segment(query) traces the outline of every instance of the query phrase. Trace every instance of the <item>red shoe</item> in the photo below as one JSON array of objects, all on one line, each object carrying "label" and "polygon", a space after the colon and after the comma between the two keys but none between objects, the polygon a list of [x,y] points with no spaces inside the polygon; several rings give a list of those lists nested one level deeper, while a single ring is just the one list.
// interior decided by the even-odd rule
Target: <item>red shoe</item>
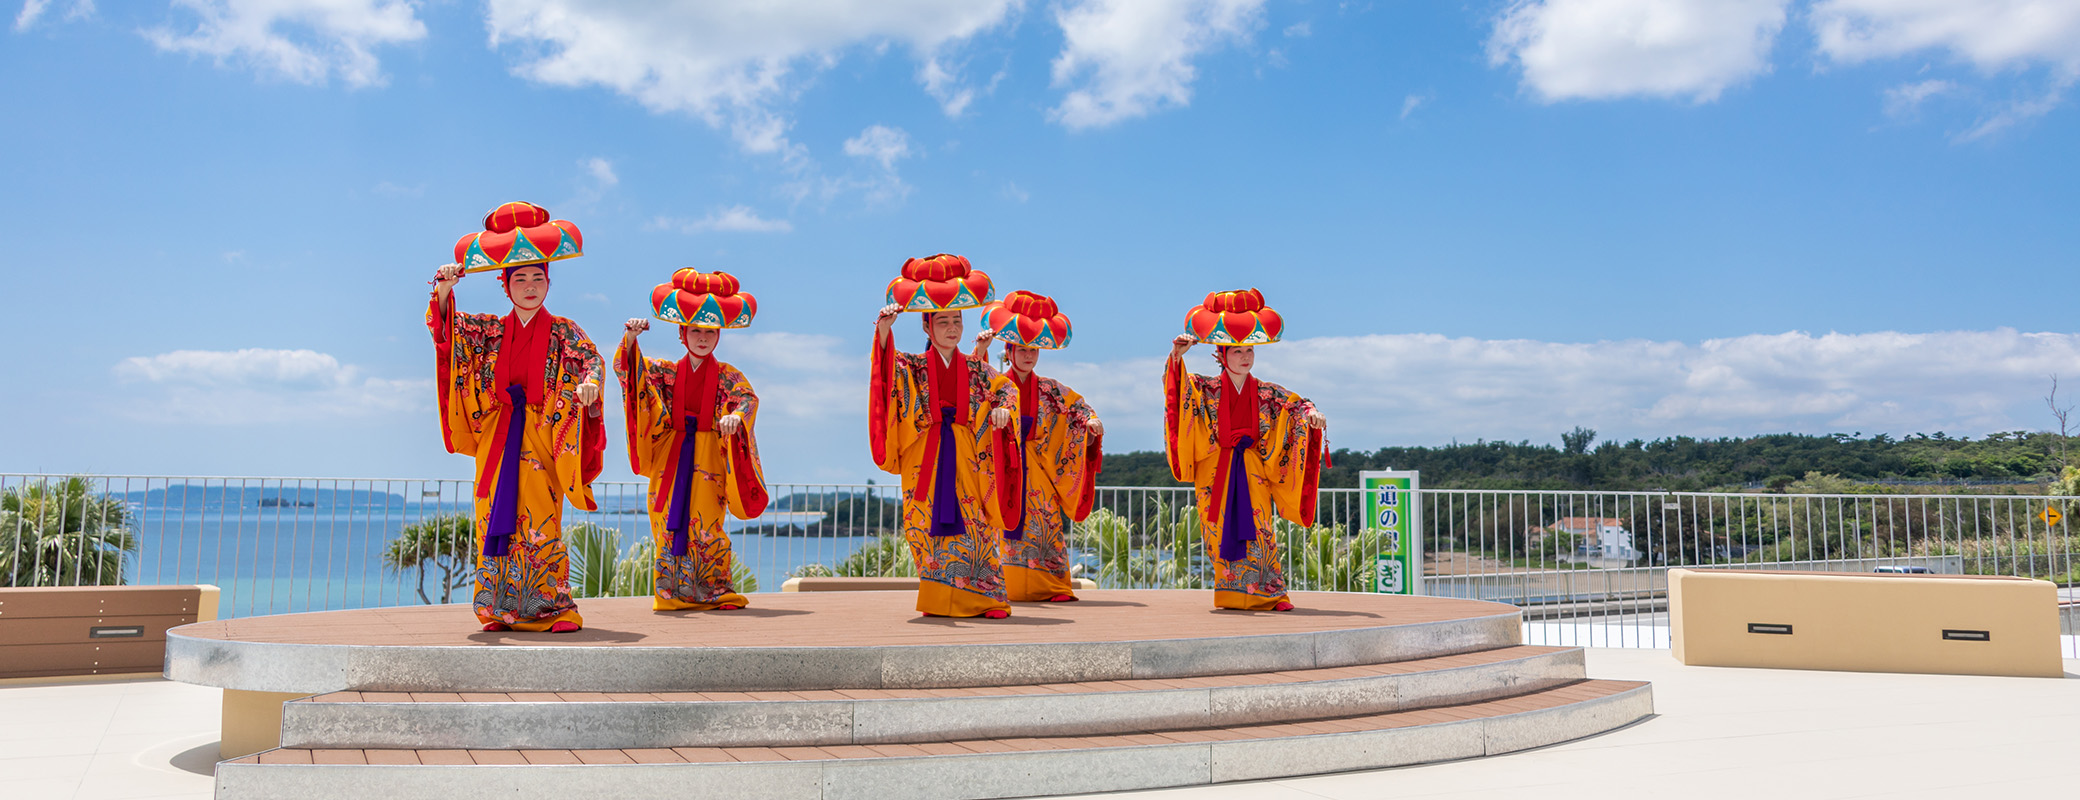
[{"label": "red shoe", "polygon": [[982,616],[989,619],[1004,619],[1010,616],[1009,611],[1004,609],[991,609],[984,612]]},{"label": "red shoe", "polygon": [[741,610],[742,606],[731,604],[723,604],[718,606],[716,610],[725,611]]},{"label": "red shoe", "polygon": [[1070,594],[1058,594],[1048,599],[1047,602],[1053,602],[1057,603],[1066,602],[1074,602],[1080,599]]},{"label": "red shoe", "polygon": [[1273,611],[1284,612],[1294,611],[1295,607],[1291,602],[1281,601],[1273,607]]},{"label": "red shoe", "polygon": [[493,621],[483,625],[481,630],[485,632],[500,632],[509,631],[510,627],[506,624],[501,622]]},{"label": "red shoe", "polygon": [[569,633],[581,630],[581,626],[577,623],[566,621],[558,621],[553,623],[549,630],[552,633]]}]

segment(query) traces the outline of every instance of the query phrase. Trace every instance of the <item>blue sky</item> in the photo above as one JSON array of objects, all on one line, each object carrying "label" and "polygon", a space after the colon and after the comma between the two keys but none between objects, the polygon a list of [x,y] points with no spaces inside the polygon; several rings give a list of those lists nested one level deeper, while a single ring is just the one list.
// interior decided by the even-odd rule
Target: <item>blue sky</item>
[{"label": "blue sky", "polygon": [[[1258,369],[1322,404],[1337,448],[1495,438],[1549,441],[1577,423],[1614,437],[2043,429],[2049,375],[2080,376],[2066,287],[2079,262],[2080,118],[2069,97],[2080,74],[2080,0],[1545,0],[1459,3],[1260,0],[939,0],[707,2],[268,0],[17,4],[1,44],[0,206],[14,231],[0,308],[12,353],[4,470],[408,477],[464,475],[434,434],[431,349],[420,323],[426,278],[486,210],[507,199],[536,202],[583,228],[588,256],[556,267],[549,308],[579,321],[609,353],[624,318],[645,315],[648,289],[682,266],[733,271],[762,302],[755,327],[726,336],[720,353],[747,371],[769,404],[760,431],[774,481],[849,481],[874,476],[864,452],[864,359],[872,312],[903,258],[945,251],[967,255],[1001,286],[1052,294],[1076,323],[1075,342],[1040,365],[1093,397],[1116,451],[1159,447],[1158,361],[1188,308],[1210,290],[1258,286],[1287,318],[1289,341],[1264,353]],[[459,291],[465,309],[503,311],[494,280],[470,278]],[[606,478],[629,479],[614,442]]]}]

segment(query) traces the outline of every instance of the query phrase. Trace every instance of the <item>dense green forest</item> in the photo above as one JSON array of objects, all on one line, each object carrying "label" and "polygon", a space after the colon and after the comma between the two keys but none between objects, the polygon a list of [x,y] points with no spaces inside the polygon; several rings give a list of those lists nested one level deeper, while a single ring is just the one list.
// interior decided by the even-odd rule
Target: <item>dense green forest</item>
[{"label": "dense green forest", "polygon": [[[2018,431],[1991,434],[1978,439],[1935,433],[1895,438],[1890,436],[1773,434],[1742,438],[1700,439],[1680,436],[1661,439],[1597,442],[1594,430],[1579,428],[1563,434],[1561,447],[1520,442],[1481,441],[1433,447],[1387,447],[1374,451],[1336,450],[1321,483],[1325,487],[1356,487],[1358,471],[1389,468],[1421,470],[1424,487],[1699,491],[1744,488],[1781,488],[1810,472],[1861,482],[1954,482],[2017,483],[2047,480],[2062,467],[2069,439],[2054,433]],[[1113,486],[1175,486],[1162,452],[1107,453],[1099,484]]]}]

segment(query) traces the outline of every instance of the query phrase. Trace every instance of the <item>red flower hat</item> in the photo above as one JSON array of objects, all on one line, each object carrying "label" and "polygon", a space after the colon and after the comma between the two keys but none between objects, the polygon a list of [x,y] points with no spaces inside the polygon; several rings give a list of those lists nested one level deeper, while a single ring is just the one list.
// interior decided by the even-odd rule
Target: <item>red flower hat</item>
[{"label": "red flower hat", "polygon": [[924,312],[958,310],[981,306],[995,299],[990,278],[980,270],[973,269],[965,257],[947,254],[939,254],[926,258],[911,258],[904,263],[900,275],[888,284],[886,303],[901,306],[904,311]]},{"label": "red flower hat", "polygon": [[988,305],[983,312],[983,322],[986,328],[996,333],[998,340],[1013,344],[1043,349],[1061,349],[1069,343],[1072,333],[1070,321],[1058,308],[1052,298],[1020,290],[1011,293],[1002,301]]},{"label": "red flower hat", "polygon": [[689,327],[715,329],[748,327],[757,312],[757,302],[751,294],[739,291],[739,281],[732,275],[719,271],[708,273],[689,268],[682,268],[674,273],[672,280],[653,289],[652,302],[656,319]]},{"label": "red flower hat", "polygon": [[1203,343],[1225,346],[1240,346],[1272,343],[1280,340],[1283,324],[1282,317],[1266,305],[1261,292],[1253,289],[1209,293],[1202,304],[1193,308],[1185,320],[1185,332]]},{"label": "red flower hat", "polygon": [[540,264],[582,256],[582,237],[577,226],[566,220],[551,220],[548,212],[539,206],[523,202],[507,202],[493,209],[484,219],[484,231],[462,236],[454,246],[454,259],[469,273]]}]

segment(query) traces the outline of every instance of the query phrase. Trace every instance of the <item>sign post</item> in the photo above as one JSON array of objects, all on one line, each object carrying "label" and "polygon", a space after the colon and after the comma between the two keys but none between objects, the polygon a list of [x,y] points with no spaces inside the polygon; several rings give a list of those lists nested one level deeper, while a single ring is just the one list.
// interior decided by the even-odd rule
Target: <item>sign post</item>
[{"label": "sign post", "polygon": [[1380,550],[1375,559],[1375,593],[1414,595],[1420,594],[1422,575],[1421,538],[1421,507],[1418,471],[1385,470],[1381,471],[1361,471],[1360,476],[1367,529],[1377,532]]}]

